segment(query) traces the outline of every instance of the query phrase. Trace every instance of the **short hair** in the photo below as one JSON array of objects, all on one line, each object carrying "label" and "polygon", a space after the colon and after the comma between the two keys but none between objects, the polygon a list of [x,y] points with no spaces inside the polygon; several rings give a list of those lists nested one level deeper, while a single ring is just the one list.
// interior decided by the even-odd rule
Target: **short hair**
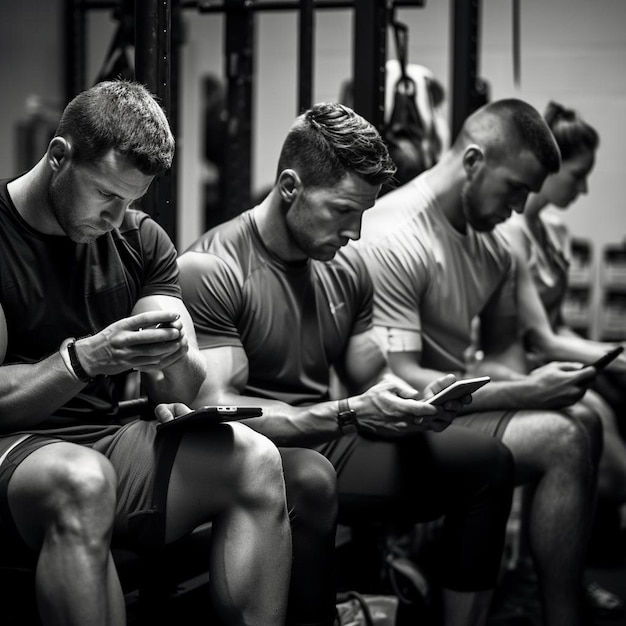
[{"label": "short hair", "polygon": [[569,159],[587,151],[594,152],[598,147],[600,142],[598,133],[593,127],[582,119],[578,112],[550,100],[544,112],[544,117],[553,134],[559,147],[563,161]]},{"label": "short hair", "polygon": [[277,174],[289,168],[296,170],[300,178],[305,185],[316,187],[323,186],[331,186],[338,182],[348,173],[354,173],[371,185],[381,185],[390,180],[397,168],[391,159],[386,145],[374,126],[347,106],[338,103],[324,102],[316,104],[297,118],[287,134],[280,153]]},{"label": "short hair", "polygon": [[132,164],[145,175],[158,175],[172,166],[175,143],[166,115],[153,94],[144,86],[136,82],[124,80],[101,82],[75,96],[64,110],[56,130],[56,135],[71,138],[73,159],[80,164],[98,160],[111,149],[127,157]]},{"label": "short hair", "polygon": [[519,99],[510,98],[495,101],[485,105],[468,117],[459,136],[459,142],[475,142],[485,149],[488,159],[490,152],[496,158],[502,158],[509,154],[512,147],[529,150],[549,174],[559,170],[561,159],[559,148],[551,131],[543,117],[533,106]]}]

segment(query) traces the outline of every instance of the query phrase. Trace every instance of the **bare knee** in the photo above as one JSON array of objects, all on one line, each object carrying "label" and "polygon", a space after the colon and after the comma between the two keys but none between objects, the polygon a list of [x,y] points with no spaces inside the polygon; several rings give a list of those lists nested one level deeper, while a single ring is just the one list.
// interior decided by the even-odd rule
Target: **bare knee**
[{"label": "bare knee", "polygon": [[518,412],[515,419],[510,422],[504,434],[503,441],[513,452],[518,482],[537,479],[541,475],[556,469],[563,469],[573,476],[589,476],[594,464],[592,441],[587,428],[580,420],[555,411]]},{"label": "bare knee", "polygon": [[292,521],[318,526],[321,532],[331,531],[335,528],[337,515],[337,498],[336,473],[334,468],[328,459],[313,450],[293,448],[281,449],[285,474],[288,504]]},{"label": "bare knee", "polygon": [[55,466],[51,479],[56,487],[55,497],[53,501],[53,509],[57,518],[70,530],[75,524],[80,527],[82,520],[87,519],[91,525],[95,519],[105,522],[105,526],[112,523],[115,510],[116,492],[116,476],[112,467],[106,458],[97,454],[91,454],[87,456],[83,455],[78,458],[65,459]]},{"label": "bare knee", "polygon": [[258,506],[266,506],[271,505],[284,508],[285,502],[285,489],[281,457],[277,448],[268,438],[248,428],[236,424],[234,441],[235,451],[233,458],[237,475],[236,480],[236,490],[241,498],[249,505]]},{"label": "bare knee", "polygon": [[115,513],[116,495],[116,477],[114,469],[105,457],[91,450],[77,446],[59,448],[59,453],[46,459],[39,470],[39,476],[35,478],[31,469],[27,481],[31,480],[30,487],[16,486],[11,493],[11,507],[16,523],[26,541],[33,546],[40,546],[43,541],[68,541],[79,542],[97,549],[107,550]]}]

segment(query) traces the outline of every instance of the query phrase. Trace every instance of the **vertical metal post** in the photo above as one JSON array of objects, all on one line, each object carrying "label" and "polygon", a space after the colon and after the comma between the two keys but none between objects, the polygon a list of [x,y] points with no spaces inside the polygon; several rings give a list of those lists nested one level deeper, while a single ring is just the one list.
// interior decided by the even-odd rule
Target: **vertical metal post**
[{"label": "vertical metal post", "polygon": [[452,140],[456,137],[468,115],[474,110],[477,97],[476,89],[478,65],[478,44],[480,39],[479,26],[479,18],[480,0],[453,0],[451,21],[452,25],[451,41],[452,45],[452,118],[451,122]]},{"label": "vertical metal post", "polygon": [[221,198],[224,206],[224,220],[237,215],[249,206],[251,195],[252,116],[254,23],[252,13],[246,6],[248,0],[225,0],[226,29],[225,54],[225,73],[227,80],[227,109],[226,136],[223,159]]},{"label": "vertical metal post", "polygon": [[[172,103],[171,90],[171,43],[172,39],[171,26],[171,0],[135,0],[135,76],[137,81],[142,83],[153,92],[163,107],[172,125],[171,110]],[[162,225],[175,244],[177,240],[177,230],[175,205],[176,199],[176,168],[177,160],[175,156],[172,168],[153,182],[142,204],[143,209]],[[176,129],[172,126],[174,134]]]},{"label": "vertical metal post", "polygon": [[65,101],[69,102],[72,98],[85,88],[85,11],[83,0],[65,0],[64,5],[64,64],[65,68],[64,81]]},{"label": "vertical metal post", "polygon": [[384,0],[355,0],[353,29],[354,37],[353,71],[354,89],[354,107],[357,112],[373,124],[380,132],[384,124],[386,43],[386,34],[388,23],[389,13]]},{"label": "vertical metal post", "polygon": [[313,51],[314,43],[314,17],[313,0],[301,0],[299,12],[299,53],[298,98],[298,114],[311,107],[313,95],[314,73]]}]

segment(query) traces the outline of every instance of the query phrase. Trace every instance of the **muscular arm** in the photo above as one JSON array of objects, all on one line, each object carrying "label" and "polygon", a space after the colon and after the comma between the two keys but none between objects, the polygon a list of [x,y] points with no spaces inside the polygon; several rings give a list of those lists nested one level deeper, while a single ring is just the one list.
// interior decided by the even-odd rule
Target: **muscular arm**
[{"label": "muscular arm", "polygon": [[149,296],[139,300],[133,310],[133,314],[156,310],[173,311],[178,313],[182,326],[185,339],[184,347],[179,358],[161,370],[153,371],[147,370],[142,373],[142,382],[150,399],[155,402],[180,402],[189,403],[193,401],[205,377],[205,370],[204,361],[198,347],[193,322],[182,300],[168,296]]},{"label": "muscular arm", "polygon": [[[556,408],[569,405],[581,397],[584,392],[585,385],[589,383],[593,376],[592,368],[579,369],[577,365],[564,363],[546,366],[528,375],[519,374],[505,365],[497,367],[481,367],[461,375],[470,376],[483,374],[492,375],[492,382],[472,394],[471,409],[475,411],[544,408]],[[421,367],[420,363],[421,355],[420,351],[394,351],[389,353],[388,358],[392,371],[416,388],[421,388],[442,376],[442,371]]]},{"label": "muscular arm", "polygon": [[59,352],[54,353],[47,358],[33,364],[6,364],[5,360],[8,340],[6,320],[2,307],[0,306],[0,414],[0,432],[4,433],[35,426],[43,420],[51,411],[61,406],[77,394],[85,385],[76,379],[67,368]]},{"label": "muscular arm", "polygon": [[[234,404],[264,407],[264,413],[262,417],[245,420],[248,425],[267,436],[278,445],[294,446],[298,445],[309,446],[319,444],[342,436],[337,424],[337,401],[329,401],[302,407],[295,407],[279,401],[243,395],[248,377],[248,360],[242,347],[218,347],[202,350],[208,373],[194,406],[210,404]],[[375,424],[402,422],[402,429],[423,430],[430,428],[443,429],[443,422],[433,425],[420,419],[420,427],[406,421],[413,416],[437,418],[442,416],[442,411],[430,405],[415,400],[417,392],[405,383],[389,373],[382,355],[370,337],[364,333],[351,338],[343,363],[337,367],[339,376],[352,394],[349,398],[350,407],[356,411],[357,419],[362,420],[364,428]],[[430,388],[425,395],[431,395],[451,382],[452,378],[446,378]]]},{"label": "muscular arm", "polygon": [[194,408],[205,405],[227,405],[260,406],[264,409],[264,416],[244,421],[250,426],[265,435],[278,445],[289,446],[313,446],[333,439],[341,435],[337,423],[337,405],[335,401],[321,403],[304,407],[295,407],[280,401],[243,395],[248,378],[248,360],[243,348],[226,346],[200,350],[207,368],[207,375],[193,404]]},{"label": "muscular arm", "polygon": [[[98,333],[76,341],[76,352],[83,367],[90,376],[118,374],[133,368],[142,370],[148,394],[156,402],[190,402],[195,396],[204,376],[204,364],[198,351],[192,323],[181,300],[167,296],[153,296],[138,301],[132,316],[114,323]],[[8,331],[4,314],[0,306],[0,399],[1,431],[6,432],[34,427],[75,396],[85,387],[85,383],[77,380],[58,351],[38,362],[31,364],[4,364],[8,342]],[[148,327],[164,321],[173,321],[175,328],[154,330]]]}]

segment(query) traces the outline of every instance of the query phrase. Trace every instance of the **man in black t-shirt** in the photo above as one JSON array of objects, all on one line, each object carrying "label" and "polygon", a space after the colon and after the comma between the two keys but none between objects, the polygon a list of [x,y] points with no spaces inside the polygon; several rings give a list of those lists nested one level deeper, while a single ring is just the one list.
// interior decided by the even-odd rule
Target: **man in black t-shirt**
[{"label": "man in black t-shirt", "polygon": [[[221,425],[191,433],[181,429],[157,436],[156,424],[186,414],[206,374],[189,315],[181,299],[175,249],[163,230],[146,215],[132,208],[146,193],[154,177],[170,167],[175,145],[164,112],[145,87],[128,81],[103,82],[77,96],[68,105],[44,156],[30,171],[0,185],[0,531],[12,534],[38,555],[36,585],[42,623],[72,626],[124,625],[124,600],[109,548],[112,534],[124,532],[147,547],[174,541],[212,520],[211,583],[215,607],[225,623],[284,624],[291,549],[280,457],[272,443],[241,424]],[[121,423],[115,419],[121,376],[132,370],[140,371],[142,387],[155,408],[151,418]]]}]

